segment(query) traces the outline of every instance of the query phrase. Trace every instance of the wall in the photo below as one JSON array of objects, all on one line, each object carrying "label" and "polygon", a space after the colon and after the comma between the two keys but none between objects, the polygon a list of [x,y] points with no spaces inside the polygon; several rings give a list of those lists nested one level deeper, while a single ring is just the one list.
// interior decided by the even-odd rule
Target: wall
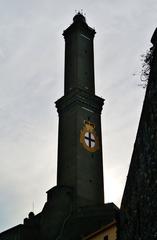
[{"label": "wall", "polygon": [[152,58],[150,68],[151,68],[142,112],[139,126],[135,143],[134,148],[126,184],[121,206],[120,224],[119,231],[119,240],[152,240],[157,239],[157,31],[155,31],[152,40],[153,46],[152,50],[153,50]]}]

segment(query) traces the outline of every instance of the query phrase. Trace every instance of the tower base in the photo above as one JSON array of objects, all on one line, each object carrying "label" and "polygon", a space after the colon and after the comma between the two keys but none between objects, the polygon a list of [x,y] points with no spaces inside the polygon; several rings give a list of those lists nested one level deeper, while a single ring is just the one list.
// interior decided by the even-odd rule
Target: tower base
[{"label": "tower base", "polygon": [[18,236],[19,240],[78,240],[84,239],[88,235],[98,230],[116,220],[119,210],[117,206],[112,203],[108,203],[103,205],[97,206],[87,206],[76,209],[73,200],[73,191],[68,187],[64,186],[60,187],[56,186],[47,192],[47,200],[41,213],[37,214],[36,216],[31,213],[29,214],[29,218],[24,219],[24,224],[21,224],[10,229],[0,234],[0,240],[12,240]]}]

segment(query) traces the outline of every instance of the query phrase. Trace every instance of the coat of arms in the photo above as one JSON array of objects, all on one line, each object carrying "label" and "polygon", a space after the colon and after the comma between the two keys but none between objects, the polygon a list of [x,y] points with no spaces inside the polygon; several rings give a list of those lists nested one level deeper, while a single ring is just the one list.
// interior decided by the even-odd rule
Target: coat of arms
[{"label": "coat of arms", "polygon": [[99,140],[96,134],[95,128],[95,124],[89,121],[85,120],[84,119],[84,124],[85,126],[81,129],[80,134],[80,141],[84,148],[90,152],[94,152],[98,150],[99,148]]}]

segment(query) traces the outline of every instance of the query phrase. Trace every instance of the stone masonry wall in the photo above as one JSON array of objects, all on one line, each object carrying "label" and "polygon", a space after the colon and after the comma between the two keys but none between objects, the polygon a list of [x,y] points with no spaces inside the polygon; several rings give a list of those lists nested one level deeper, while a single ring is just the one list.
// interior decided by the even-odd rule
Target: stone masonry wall
[{"label": "stone masonry wall", "polygon": [[144,103],[140,121],[130,166],[121,206],[120,222],[119,235],[119,240],[153,240],[157,239],[157,29],[154,33],[151,41],[153,45],[153,54],[151,63],[150,67],[151,67]]}]

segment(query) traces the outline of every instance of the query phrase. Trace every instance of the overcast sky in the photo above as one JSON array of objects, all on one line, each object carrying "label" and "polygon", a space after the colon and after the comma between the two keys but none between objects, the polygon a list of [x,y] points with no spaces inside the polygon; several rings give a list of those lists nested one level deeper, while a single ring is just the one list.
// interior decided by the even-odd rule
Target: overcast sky
[{"label": "overcast sky", "polygon": [[41,211],[46,200],[46,191],[56,184],[57,142],[58,117],[54,102],[63,95],[64,71],[64,41],[62,33],[71,23],[76,10],[83,10],[86,15],[87,23],[96,29],[95,44],[95,72],[96,94],[106,99],[102,115],[104,175],[105,202],[113,202],[119,206],[124,188],[140,116],[145,90],[140,86],[141,56],[151,46],[150,41],[151,36],[157,24],[157,0],[65,0],[0,0],[0,154],[1,158],[0,179],[0,232],[22,222],[29,212],[34,210],[35,214]]}]

